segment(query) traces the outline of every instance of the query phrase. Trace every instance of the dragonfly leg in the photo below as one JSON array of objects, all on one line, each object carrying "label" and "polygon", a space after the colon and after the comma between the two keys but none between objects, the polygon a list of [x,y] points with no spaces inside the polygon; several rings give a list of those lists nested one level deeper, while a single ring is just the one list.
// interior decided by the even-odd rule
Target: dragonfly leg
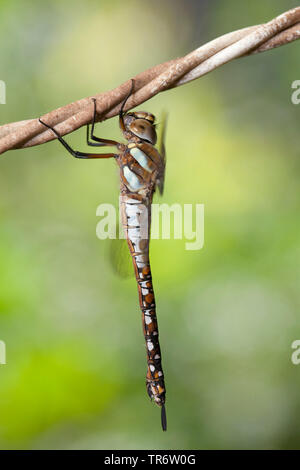
[{"label": "dragonfly leg", "polygon": [[100,138],[94,135],[94,131],[96,115],[96,100],[97,99],[93,98],[94,105],[94,109],[92,125],[90,139],[95,141],[98,143],[92,142],[89,139],[89,125],[87,125],[87,133],[86,137],[87,145],[92,146],[98,147],[105,146],[117,146],[120,144],[119,143],[113,140],[106,139]]},{"label": "dragonfly leg", "polygon": [[135,80],[131,79],[131,87],[129,92],[122,104],[119,114],[119,124],[122,131],[123,132],[127,131],[126,130],[123,117],[124,116],[124,112],[123,112],[125,105],[127,101],[131,95],[133,91],[134,85],[134,81]]},{"label": "dragonfly leg", "polygon": [[119,155],[113,153],[95,154],[77,151],[73,150],[69,145],[56,130],[56,129],[50,126],[44,122],[40,119],[39,118],[39,122],[48,128],[52,130],[57,137],[58,139],[70,154],[76,158],[88,159],[97,158],[111,158],[116,157]]}]

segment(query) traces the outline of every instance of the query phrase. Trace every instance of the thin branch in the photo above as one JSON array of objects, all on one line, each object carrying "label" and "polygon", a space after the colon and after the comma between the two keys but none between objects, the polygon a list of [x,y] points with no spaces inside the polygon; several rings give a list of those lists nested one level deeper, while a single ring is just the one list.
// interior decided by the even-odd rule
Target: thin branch
[{"label": "thin branch", "polygon": [[[202,76],[236,58],[269,50],[287,44],[300,38],[300,6],[284,13],[267,23],[246,28],[226,34],[202,46],[183,57],[166,62],[149,69],[134,77],[135,83],[135,90],[126,105],[126,111],[148,100],[160,92],[185,84]],[[0,154],[10,149],[23,148],[41,144],[56,138],[50,130],[45,130],[44,126],[36,119],[7,124],[0,127]],[[50,112],[42,117],[45,122],[55,127],[61,135],[67,134],[91,122],[93,115],[93,103],[90,96]],[[118,87],[110,91],[95,95],[97,102],[97,120],[102,121],[117,115],[121,104],[129,90],[131,82],[129,80]]]}]

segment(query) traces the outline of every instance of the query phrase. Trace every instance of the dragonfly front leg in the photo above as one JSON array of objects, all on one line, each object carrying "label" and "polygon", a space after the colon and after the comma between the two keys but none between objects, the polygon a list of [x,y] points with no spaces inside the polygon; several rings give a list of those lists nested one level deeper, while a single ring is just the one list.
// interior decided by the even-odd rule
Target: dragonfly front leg
[{"label": "dragonfly front leg", "polygon": [[50,126],[44,122],[40,119],[39,118],[39,122],[48,128],[52,130],[57,137],[58,139],[70,154],[76,158],[88,159],[99,158],[111,158],[116,157],[119,155],[117,154],[111,153],[95,154],[77,151],[72,149],[69,145],[56,130],[56,129]]},{"label": "dragonfly front leg", "polygon": [[92,146],[98,147],[105,146],[117,146],[120,144],[119,143],[113,140],[106,139],[100,138],[94,135],[94,131],[96,115],[96,100],[97,99],[93,98],[94,106],[94,111],[92,125],[91,134],[90,138],[98,143],[92,142],[89,139],[89,125],[87,125],[87,145]]}]

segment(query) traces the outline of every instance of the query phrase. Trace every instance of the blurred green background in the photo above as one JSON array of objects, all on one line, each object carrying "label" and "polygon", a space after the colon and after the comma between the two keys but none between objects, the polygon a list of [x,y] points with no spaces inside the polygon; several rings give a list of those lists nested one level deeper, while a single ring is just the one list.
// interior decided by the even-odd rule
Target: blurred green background
[{"label": "blurred green background", "polygon": [[[135,279],[123,280],[115,275],[109,259],[109,242],[96,239],[96,209],[99,204],[118,202],[118,172],[113,161],[82,161],[71,158],[57,142],[23,150],[11,151],[0,156],[0,337],[7,345],[7,365],[0,366],[0,448],[5,449],[106,449],[181,449],[300,448],[300,368],[291,363],[291,343],[300,337],[299,313],[300,303],[299,277],[300,273],[300,189],[299,120],[300,106],[291,104],[292,82],[299,78],[299,42],[266,53],[234,61],[193,83],[158,95],[141,107],[159,116],[164,109],[169,113],[167,144],[168,161],[165,192],[161,203],[205,203],[205,247],[199,251],[185,251],[185,240],[154,240],[150,248],[167,390],[168,433],[161,433],[158,408],[147,400],[144,382],[146,362]],[[136,1],[1,1],[0,6],[0,29],[1,79],[7,83],[7,105],[0,105],[1,124],[36,117],[75,100],[113,88],[146,68],[186,53],[223,33],[269,20],[288,9],[299,5],[297,1],[278,0],[260,2],[168,0]],[[97,126],[97,134],[117,139],[120,135],[116,118]],[[84,127],[66,138],[76,149],[86,149]]]}]

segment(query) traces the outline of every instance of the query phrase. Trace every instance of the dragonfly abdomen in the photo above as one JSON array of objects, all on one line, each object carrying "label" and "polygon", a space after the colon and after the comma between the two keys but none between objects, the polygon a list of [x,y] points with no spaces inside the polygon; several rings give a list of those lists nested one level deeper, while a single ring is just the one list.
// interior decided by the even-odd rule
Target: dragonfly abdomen
[{"label": "dragonfly abdomen", "polygon": [[[149,257],[149,250],[150,216],[151,204],[142,202],[127,194],[121,197],[121,206],[123,226],[132,258],[138,287],[140,308],[142,312],[142,316],[143,330],[146,344],[147,364],[146,386],[149,397],[154,400],[157,405],[161,407],[165,404],[165,389],[164,378],[161,361],[161,357],[155,301]],[[142,232],[147,227],[146,233]]]}]

